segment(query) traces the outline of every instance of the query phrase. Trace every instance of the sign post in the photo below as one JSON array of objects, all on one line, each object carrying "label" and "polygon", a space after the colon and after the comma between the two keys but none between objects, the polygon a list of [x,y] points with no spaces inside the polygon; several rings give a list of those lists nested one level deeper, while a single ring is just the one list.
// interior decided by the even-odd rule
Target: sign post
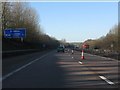
[{"label": "sign post", "polygon": [[23,42],[23,38],[21,38],[21,42]]}]

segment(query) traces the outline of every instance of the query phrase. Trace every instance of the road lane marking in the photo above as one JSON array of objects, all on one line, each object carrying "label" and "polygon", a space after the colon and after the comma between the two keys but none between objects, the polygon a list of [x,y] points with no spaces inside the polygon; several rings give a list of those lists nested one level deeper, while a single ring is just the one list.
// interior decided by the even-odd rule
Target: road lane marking
[{"label": "road lane marking", "polygon": [[73,57],[72,58],[73,60]]},{"label": "road lane marking", "polygon": [[78,63],[83,64],[83,63],[79,61]]},{"label": "road lane marking", "polygon": [[99,76],[101,79],[106,81],[107,83],[113,85],[111,84],[115,84],[103,76]]},{"label": "road lane marking", "polygon": [[17,72],[23,69],[37,61],[45,57],[51,53],[54,51],[52,51],[48,53],[32,61],[27,64],[26,64],[15,70],[10,73],[9,73],[1,78],[0,79],[0,83],[3,79],[4,80],[12,75]]}]

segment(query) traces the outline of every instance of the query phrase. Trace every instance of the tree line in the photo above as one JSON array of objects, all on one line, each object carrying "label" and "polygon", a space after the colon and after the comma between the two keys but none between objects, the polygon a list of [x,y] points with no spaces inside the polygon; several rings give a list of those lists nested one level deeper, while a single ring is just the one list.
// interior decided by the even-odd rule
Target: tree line
[{"label": "tree line", "polygon": [[119,43],[120,37],[118,34],[120,33],[120,23],[119,25],[115,25],[114,27],[110,29],[108,33],[106,35],[94,40],[90,39],[87,40],[83,43],[86,43],[90,45],[90,48],[95,49],[109,50],[114,51],[120,52],[120,46],[119,48],[120,41]]},{"label": "tree line", "polygon": [[[31,7],[30,7],[29,3],[25,2],[2,2],[2,15],[1,19],[2,23],[2,33],[3,34],[5,29],[10,28],[14,28],[12,29],[19,28],[26,28],[26,38],[24,38],[24,42],[21,44],[25,44],[23,46],[27,43],[27,45],[35,47],[40,47],[41,45],[41,49],[43,47],[47,47],[52,48],[57,47],[59,45],[59,41],[57,40],[53,37],[51,37],[43,32],[41,26],[39,22],[39,18],[37,13],[35,9]],[[3,42],[3,44],[6,42],[12,42],[21,43],[21,40],[19,39],[8,38],[4,38],[4,35],[2,35]]]}]

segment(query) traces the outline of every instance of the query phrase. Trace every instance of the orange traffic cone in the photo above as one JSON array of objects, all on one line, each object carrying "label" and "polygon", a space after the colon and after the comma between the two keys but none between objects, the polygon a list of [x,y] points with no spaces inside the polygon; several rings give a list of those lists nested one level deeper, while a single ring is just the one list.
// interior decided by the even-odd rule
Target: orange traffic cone
[{"label": "orange traffic cone", "polygon": [[84,51],[82,49],[82,54],[81,59],[84,59]]}]

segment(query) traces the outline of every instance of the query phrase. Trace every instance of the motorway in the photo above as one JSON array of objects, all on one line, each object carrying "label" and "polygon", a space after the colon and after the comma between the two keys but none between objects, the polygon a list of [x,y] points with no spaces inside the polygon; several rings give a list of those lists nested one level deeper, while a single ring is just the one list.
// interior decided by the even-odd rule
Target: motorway
[{"label": "motorway", "polygon": [[[84,54],[85,58],[83,61],[81,58],[81,52],[77,51],[74,51],[74,54],[71,54],[71,50],[64,52],[66,53],[59,52],[59,53],[55,50],[49,52],[48,53],[42,54],[38,52],[33,54],[25,55],[22,56],[9,58],[9,60],[22,60],[24,59],[29,62],[21,66],[17,67],[17,69],[12,69],[5,73],[5,75],[3,75],[2,88],[118,88],[118,66],[120,62],[119,62],[116,60],[109,59],[98,56],[92,55],[86,53]],[[28,60],[31,59],[30,61]]]}]

